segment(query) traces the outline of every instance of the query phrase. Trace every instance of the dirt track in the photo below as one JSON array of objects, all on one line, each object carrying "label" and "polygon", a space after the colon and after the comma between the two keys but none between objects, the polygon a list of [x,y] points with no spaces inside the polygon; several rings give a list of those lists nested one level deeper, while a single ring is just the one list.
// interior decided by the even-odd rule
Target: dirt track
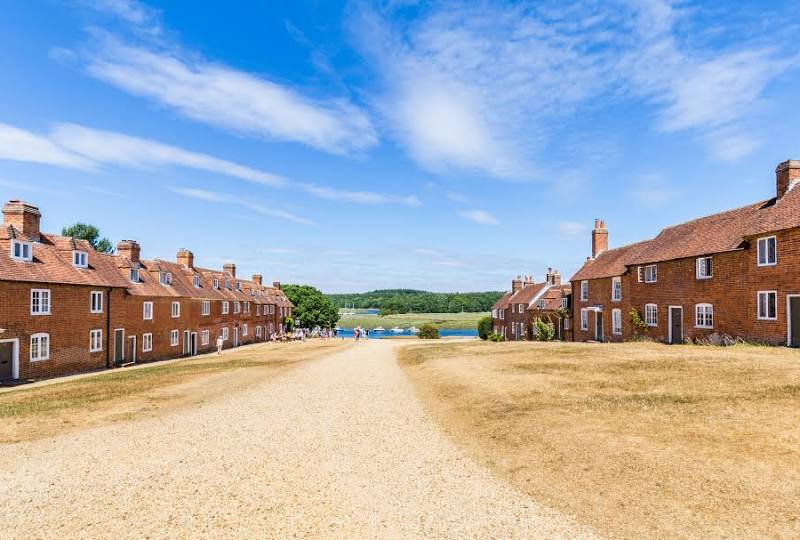
[{"label": "dirt track", "polygon": [[197,537],[442,538],[587,537],[591,534],[495,479],[442,436],[417,399],[413,389],[394,360],[394,349],[402,344],[390,341],[372,341],[299,367],[268,382],[189,409],[168,412],[157,417],[97,427],[33,442],[0,446],[0,516],[3,537],[193,538]]}]

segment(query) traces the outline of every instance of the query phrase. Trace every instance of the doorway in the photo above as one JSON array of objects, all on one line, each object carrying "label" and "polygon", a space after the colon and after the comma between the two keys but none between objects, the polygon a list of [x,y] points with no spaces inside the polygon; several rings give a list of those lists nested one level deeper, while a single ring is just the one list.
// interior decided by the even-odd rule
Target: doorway
[{"label": "doorway", "polygon": [[787,344],[791,347],[800,347],[800,295],[790,295],[787,297],[788,311],[787,317],[788,329],[788,337]]},{"label": "doorway", "polygon": [[238,347],[239,343],[239,329],[238,327],[234,327],[233,346],[234,347]]},{"label": "doorway", "polygon": [[190,335],[190,355],[193,356],[197,355],[197,333],[193,331]]},{"label": "doorway", "polygon": [[124,362],[125,354],[125,345],[124,341],[125,331],[124,329],[115,329],[114,350],[114,360],[116,364],[120,364]]},{"label": "doorway", "polygon": [[18,342],[18,338],[12,339],[0,340],[0,381],[15,379],[19,378],[18,351],[19,351]]},{"label": "doorway", "polygon": [[183,355],[186,356],[191,355],[190,333],[187,329],[183,333]]},{"label": "doorway", "polygon": [[671,344],[682,344],[684,339],[683,332],[683,308],[680,306],[669,306],[669,331],[668,342]]},{"label": "doorway", "polygon": [[135,335],[128,337],[128,357],[130,363],[136,363],[136,351],[137,339]]},{"label": "doorway", "polygon": [[600,342],[604,342],[603,325],[603,312],[598,310],[599,311],[595,311],[595,340]]}]

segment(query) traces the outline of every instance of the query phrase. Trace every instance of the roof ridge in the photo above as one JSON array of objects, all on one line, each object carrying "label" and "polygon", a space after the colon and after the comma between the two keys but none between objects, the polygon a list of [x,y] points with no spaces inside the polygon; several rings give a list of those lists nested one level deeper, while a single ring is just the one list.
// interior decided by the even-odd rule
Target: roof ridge
[{"label": "roof ridge", "polygon": [[693,219],[663,227],[659,233],[682,226],[698,222],[707,219],[723,216],[727,214],[738,212],[753,207],[762,206],[777,199],[775,197],[768,199],[745,205],[735,208],[699,217]]}]

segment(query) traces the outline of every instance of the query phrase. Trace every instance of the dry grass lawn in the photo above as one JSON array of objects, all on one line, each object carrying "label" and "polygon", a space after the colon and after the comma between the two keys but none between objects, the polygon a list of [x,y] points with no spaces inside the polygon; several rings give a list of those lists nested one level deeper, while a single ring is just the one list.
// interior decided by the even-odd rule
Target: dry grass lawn
[{"label": "dry grass lawn", "polygon": [[342,341],[327,341],[315,340],[302,343],[265,343],[228,351],[221,356],[206,355],[171,363],[155,363],[135,369],[122,369],[106,372],[96,376],[67,381],[46,386],[18,389],[0,394],[0,443],[9,443],[51,436],[66,430],[87,427],[103,423],[126,420],[178,407],[205,402],[217,396],[259,383],[288,369],[300,362],[334,352],[351,345]]},{"label": "dry grass lawn", "polygon": [[431,411],[451,437],[471,451],[476,458],[544,504],[577,517],[600,532],[613,537],[774,538],[800,538],[800,353],[788,349],[742,346],[723,348],[637,344],[598,344],[473,343],[416,345],[400,350],[400,360]]}]

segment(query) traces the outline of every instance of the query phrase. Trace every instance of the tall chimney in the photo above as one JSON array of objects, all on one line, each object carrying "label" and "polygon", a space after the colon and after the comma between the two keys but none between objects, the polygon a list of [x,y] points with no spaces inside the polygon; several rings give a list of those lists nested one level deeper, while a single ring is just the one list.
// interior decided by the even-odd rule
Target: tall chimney
[{"label": "tall chimney", "polygon": [[546,283],[553,286],[557,286],[561,284],[561,277],[560,273],[556,270],[555,272],[552,268],[548,268],[548,272],[546,278]]},{"label": "tall chimney", "polygon": [[235,278],[236,276],[236,265],[232,263],[227,263],[223,265],[223,270],[228,273],[233,277]]},{"label": "tall chimney", "polygon": [[118,243],[117,247],[116,254],[128,258],[133,263],[140,263],[140,245],[135,240],[123,240]]},{"label": "tall chimney", "polygon": [[193,253],[187,249],[181,248],[177,253],[176,259],[177,263],[189,269],[193,269]]},{"label": "tall chimney", "polygon": [[512,293],[516,293],[522,289],[523,287],[523,282],[522,277],[518,275],[515,279],[512,280]]},{"label": "tall chimney", "polygon": [[261,274],[253,274],[252,277],[252,281],[258,285],[261,286],[262,284],[263,278]]},{"label": "tall chimney", "polygon": [[280,290],[281,288],[281,282],[279,281],[273,281],[273,285],[272,283],[273,288]]},{"label": "tall chimney", "polygon": [[40,239],[40,227],[41,213],[37,207],[19,200],[10,200],[3,206],[3,224],[5,227],[12,225],[20,232],[29,239],[38,242]]},{"label": "tall chimney", "polygon": [[529,286],[534,284],[534,278],[531,274],[530,276],[525,276],[524,282],[523,285],[525,286]]},{"label": "tall chimney", "polygon": [[600,254],[608,249],[608,232],[602,219],[596,219],[594,229],[592,232],[592,258],[596,258]]},{"label": "tall chimney", "polygon": [[800,181],[800,160],[787,160],[778,165],[776,169],[776,176],[777,198],[783,197],[787,192],[791,190],[798,181]]}]

